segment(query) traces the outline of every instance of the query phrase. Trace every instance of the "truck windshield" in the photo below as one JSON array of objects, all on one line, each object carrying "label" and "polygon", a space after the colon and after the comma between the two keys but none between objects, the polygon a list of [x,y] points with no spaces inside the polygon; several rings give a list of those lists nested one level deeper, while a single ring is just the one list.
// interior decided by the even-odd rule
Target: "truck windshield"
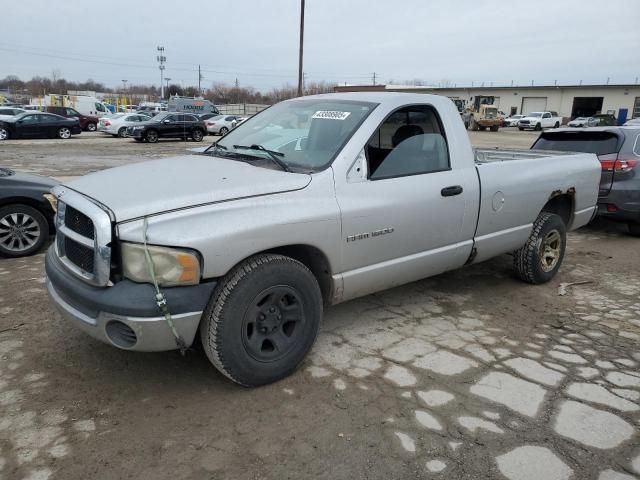
[{"label": "truck windshield", "polygon": [[531,148],[537,150],[545,150],[575,152],[592,153],[599,155],[603,155],[615,153],[619,152],[619,138],[614,132],[555,132],[543,133]]},{"label": "truck windshield", "polygon": [[[217,143],[219,149],[212,147],[206,152],[210,154],[224,151],[225,156],[235,153],[263,158],[269,155],[267,150],[278,154],[278,158],[289,167],[310,170],[320,170],[329,165],[354,132],[378,104],[366,102],[326,99],[297,99],[277,104],[261,112],[238,126]],[[259,145],[261,149],[238,149],[233,146],[250,146]]]}]

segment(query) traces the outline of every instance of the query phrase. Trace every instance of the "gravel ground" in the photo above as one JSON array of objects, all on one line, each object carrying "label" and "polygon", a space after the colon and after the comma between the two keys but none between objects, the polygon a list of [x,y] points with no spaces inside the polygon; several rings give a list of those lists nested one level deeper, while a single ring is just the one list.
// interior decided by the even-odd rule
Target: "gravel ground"
[{"label": "gravel ground", "polygon": [[[307,361],[295,375],[274,385],[250,390],[231,384],[212,367],[201,352],[148,354],[126,352],[95,342],[60,318],[45,297],[42,254],[24,259],[0,259],[0,479],[301,479],[403,479],[416,478],[540,480],[626,480],[640,477],[640,248],[620,225],[598,222],[569,235],[567,254],[559,275],[550,283],[534,287],[515,280],[508,256],[328,308],[320,337]],[[20,170],[66,178],[113,166],[180,153],[197,145],[174,140],[151,145],[85,133],[70,140],[11,141],[0,144],[0,164]],[[474,145],[527,148],[536,137],[535,132],[470,132]]]}]

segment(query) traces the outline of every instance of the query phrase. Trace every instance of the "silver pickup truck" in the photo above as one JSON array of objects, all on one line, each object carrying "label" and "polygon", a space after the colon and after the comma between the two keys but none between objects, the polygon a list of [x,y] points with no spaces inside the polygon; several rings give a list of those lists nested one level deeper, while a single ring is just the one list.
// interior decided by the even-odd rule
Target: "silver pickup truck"
[{"label": "silver pickup truck", "polygon": [[53,189],[58,199],[56,241],[46,255],[47,286],[52,301],[66,317],[91,336],[125,350],[159,351],[190,347],[198,335],[209,359],[228,378],[247,387],[279,380],[294,371],[311,348],[318,332],[324,307],[504,254],[513,253],[515,272],[524,281],[536,284],[551,280],[560,267],[565,250],[567,231],[587,224],[595,213],[601,167],[595,155],[531,151],[473,150],[455,105],[447,97],[397,93],[357,93],[311,96],[282,102],[251,118],[201,153],[128,165],[88,175]]}]

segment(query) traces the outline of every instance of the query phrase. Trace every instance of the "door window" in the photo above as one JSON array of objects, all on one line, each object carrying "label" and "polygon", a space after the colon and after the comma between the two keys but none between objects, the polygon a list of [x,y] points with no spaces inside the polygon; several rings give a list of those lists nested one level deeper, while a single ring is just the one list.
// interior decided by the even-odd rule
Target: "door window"
[{"label": "door window", "polygon": [[543,118],[551,118],[551,114],[549,113],[545,113],[544,115],[543,113]]},{"label": "door window", "polygon": [[450,169],[449,154],[445,136],[439,119],[434,109],[428,106],[413,106],[400,109],[390,115],[375,132],[366,146],[366,153],[369,169],[369,179],[375,180],[436,172]]},{"label": "door window", "polygon": [[34,123],[38,121],[37,116],[38,115],[27,115],[21,119],[23,123]]}]

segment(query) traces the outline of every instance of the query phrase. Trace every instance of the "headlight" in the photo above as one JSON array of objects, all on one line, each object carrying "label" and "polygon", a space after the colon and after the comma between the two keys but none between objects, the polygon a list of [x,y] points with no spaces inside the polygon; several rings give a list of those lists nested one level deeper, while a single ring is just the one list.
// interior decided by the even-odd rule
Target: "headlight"
[{"label": "headlight", "polygon": [[[194,285],[199,283],[200,277],[200,262],[196,253],[173,248],[154,246],[147,246],[153,265],[155,277],[160,286]],[[143,283],[153,283],[150,268],[145,253],[144,245],[124,242],[121,245],[121,253],[123,273],[125,277],[133,281]]]},{"label": "headlight", "polygon": [[144,126],[135,126],[134,125],[133,130],[139,130],[144,129]]}]

